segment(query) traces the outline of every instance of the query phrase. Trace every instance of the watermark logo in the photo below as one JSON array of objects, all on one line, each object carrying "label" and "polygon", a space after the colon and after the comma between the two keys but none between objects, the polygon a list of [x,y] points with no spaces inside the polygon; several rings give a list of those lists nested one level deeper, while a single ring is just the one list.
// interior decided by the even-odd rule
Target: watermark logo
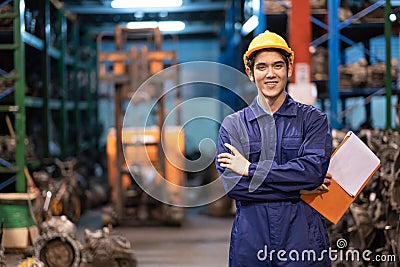
[{"label": "watermark logo", "polygon": [[256,255],[258,260],[263,262],[276,260],[284,262],[288,261],[297,262],[297,261],[308,262],[324,261],[328,258],[331,262],[396,262],[396,255],[382,254],[374,254],[370,249],[362,250],[347,248],[348,244],[346,239],[342,238],[337,240],[336,245],[338,249],[334,249],[330,247],[321,251],[316,251],[312,249],[300,250],[293,249],[289,251],[283,250],[268,250],[268,246],[264,244],[264,248],[258,250]]},{"label": "watermark logo", "polygon": [[343,239],[345,238],[342,238],[338,239],[336,243],[337,247],[337,248],[342,249],[347,247],[347,240]]},{"label": "watermark logo", "polygon": [[[225,116],[235,112],[230,106],[217,99],[218,95],[214,93],[207,97],[201,96],[195,97],[186,95],[193,93],[193,89],[205,90],[210,87],[221,90],[232,98],[239,99],[249,105],[257,92],[256,87],[243,72],[223,64],[212,62],[200,61],[202,62],[189,62],[171,66],[154,75],[144,82],[135,92],[126,108],[123,123],[123,129],[135,128],[135,136],[122,134],[122,142],[125,144],[153,142],[152,137],[146,134],[149,126],[156,124],[154,116],[158,111],[159,105],[162,100],[165,109],[164,120],[160,130],[163,136],[167,136],[171,125],[177,126],[179,134],[185,133],[185,127],[198,124],[198,131],[208,131],[212,134],[217,135],[221,123]],[[141,161],[138,167],[129,149],[129,145],[124,147],[123,151],[125,160],[133,177],[137,183],[147,194],[160,201],[167,204],[180,207],[194,207],[208,204],[224,196],[239,180],[235,180],[227,188],[220,177],[207,184],[199,186],[189,186],[165,177],[159,166],[154,165],[150,156],[152,152],[145,146],[145,155],[140,155]],[[189,160],[185,156],[178,140],[172,140],[173,147],[164,138],[160,140],[162,152],[170,166],[184,172],[196,172],[203,171],[214,162],[216,149],[215,136],[212,138],[205,138],[197,143],[200,156],[196,159]],[[205,129],[200,122],[205,120],[211,121],[208,125],[213,124],[219,126],[212,129]],[[253,179],[249,191],[254,191],[263,182]],[[177,103],[170,104],[172,96],[178,94],[184,99]],[[179,81],[169,81],[170,77],[179,74]],[[246,140],[246,135],[240,137]],[[270,141],[271,147],[275,147]],[[202,95],[200,91],[197,95]],[[139,171],[143,175],[138,175]]]}]

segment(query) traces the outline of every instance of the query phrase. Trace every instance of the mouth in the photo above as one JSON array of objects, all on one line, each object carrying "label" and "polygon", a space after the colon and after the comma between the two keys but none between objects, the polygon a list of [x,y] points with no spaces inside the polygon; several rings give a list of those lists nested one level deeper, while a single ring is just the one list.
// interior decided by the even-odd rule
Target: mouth
[{"label": "mouth", "polygon": [[278,83],[277,81],[269,81],[264,83],[267,87],[271,87],[271,88],[275,87]]}]

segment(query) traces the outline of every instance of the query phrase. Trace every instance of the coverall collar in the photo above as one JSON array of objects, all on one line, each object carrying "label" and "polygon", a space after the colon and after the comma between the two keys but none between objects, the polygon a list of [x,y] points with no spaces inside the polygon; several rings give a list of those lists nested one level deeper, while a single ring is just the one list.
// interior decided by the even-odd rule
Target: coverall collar
[{"label": "coverall collar", "polygon": [[[282,105],[274,114],[280,115],[283,116],[296,116],[297,112],[295,102],[291,97],[291,96],[286,93],[285,92],[286,95],[285,100]],[[250,111],[247,117],[249,122],[250,121],[251,121],[259,118],[263,116],[267,116],[271,114],[265,112],[263,108],[259,105],[257,100],[258,96],[257,95],[249,106],[250,110]]]}]

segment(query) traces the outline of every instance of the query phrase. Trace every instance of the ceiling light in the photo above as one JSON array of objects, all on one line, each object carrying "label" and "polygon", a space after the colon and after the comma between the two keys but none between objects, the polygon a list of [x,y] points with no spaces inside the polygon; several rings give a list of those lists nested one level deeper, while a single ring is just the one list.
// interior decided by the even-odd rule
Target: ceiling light
[{"label": "ceiling light", "polygon": [[174,32],[181,31],[185,29],[185,23],[181,21],[159,21],[161,22],[153,21],[140,21],[138,22],[130,22],[127,24],[127,28],[133,29],[152,28],[157,28],[157,27],[163,32]]},{"label": "ceiling light", "polygon": [[160,30],[160,31],[167,32],[177,31],[181,31],[185,29],[185,23],[181,21],[161,21],[158,26]]},{"label": "ceiling light", "polygon": [[182,0],[144,0],[146,1],[140,0],[113,0],[111,3],[111,7],[114,8],[153,8],[174,7],[179,7],[183,4]]},{"label": "ceiling light", "polygon": [[389,19],[392,23],[393,22],[397,20],[397,18],[396,14],[393,13],[389,15]]},{"label": "ceiling light", "polygon": [[241,30],[241,34],[244,36],[245,36],[255,29],[258,25],[259,24],[258,17],[254,15],[248,19],[243,25]]},{"label": "ceiling light", "polygon": [[152,28],[156,28],[158,27],[158,23],[155,21],[139,21],[137,22],[131,22],[127,23],[127,28],[131,29],[135,29]]}]

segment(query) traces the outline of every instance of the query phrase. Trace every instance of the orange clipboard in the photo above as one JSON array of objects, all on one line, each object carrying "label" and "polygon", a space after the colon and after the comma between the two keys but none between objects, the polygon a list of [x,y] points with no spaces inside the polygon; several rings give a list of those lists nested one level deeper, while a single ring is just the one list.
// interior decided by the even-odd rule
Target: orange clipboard
[{"label": "orange clipboard", "polygon": [[[301,199],[311,206],[327,219],[335,224],[339,221],[346,211],[371,179],[375,173],[381,165],[380,162],[371,173],[362,185],[358,191],[357,194],[353,196],[347,193],[333,178],[328,192],[321,194],[307,194],[301,195]],[[330,157],[332,158],[335,154],[345,143],[350,136],[346,136],[341,143],[335,150]]]}]

